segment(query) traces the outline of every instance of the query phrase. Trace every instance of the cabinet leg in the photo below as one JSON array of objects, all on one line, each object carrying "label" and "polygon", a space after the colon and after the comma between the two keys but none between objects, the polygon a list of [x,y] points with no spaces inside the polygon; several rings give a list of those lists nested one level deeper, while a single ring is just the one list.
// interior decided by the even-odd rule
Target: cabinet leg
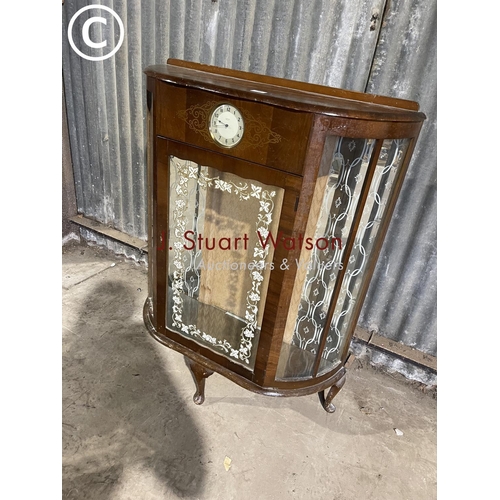
[{"label": "cabinet leg", "polygon": [[204,403],[205,397],[205,379],[214,373],[213,371],[206,368],[187,357],[185,357],[186,363],[190,370],[194,380],[196,387],[196,391],[193,397],[194,404],[200,405]]},{"label": "cabinet leg", "polygon": [[346,379],[346,374],[344,374],[330,389],[326,397],[325,398],[324,391],[318,393],[321,403],[324,409],[329,413],[335,412],[336,408],[332,402],[333,398],[337,395],[342,388],[345,383]]}]

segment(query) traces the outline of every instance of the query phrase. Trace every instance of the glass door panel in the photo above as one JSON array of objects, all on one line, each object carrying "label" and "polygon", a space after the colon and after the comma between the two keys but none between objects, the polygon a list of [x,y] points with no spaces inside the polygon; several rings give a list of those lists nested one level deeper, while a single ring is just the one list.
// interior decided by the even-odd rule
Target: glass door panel
[{"label": "glass door panel", "polygon": [[170,156],[170,182],[168,256],[168,282],[166,324],[168,328],[248,368],[253,370],[274,252],[273,245],[263,245],[270,233],[276,239],[283,200],[284,190],[190,161]]}]

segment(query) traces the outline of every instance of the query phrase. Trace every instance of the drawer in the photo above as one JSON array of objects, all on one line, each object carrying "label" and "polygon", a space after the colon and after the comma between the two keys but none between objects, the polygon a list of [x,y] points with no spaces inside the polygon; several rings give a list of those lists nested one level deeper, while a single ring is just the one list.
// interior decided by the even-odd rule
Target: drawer
[{"label": "drawer", "polygon": [[[290,173],[301,175],[312,121],[312,114],[304,112],[289,110],[267,104],[220,95],[216,93],[157,81],[155,93],[156,134],[168,138],[241,159],[272,167]],[[244,120],[245,126],[243,137],[237,145],[231,148],[222,147],[215,142],[209,131],[208,125],[212,111],[224,103],[234,105],[240,112]]]}]

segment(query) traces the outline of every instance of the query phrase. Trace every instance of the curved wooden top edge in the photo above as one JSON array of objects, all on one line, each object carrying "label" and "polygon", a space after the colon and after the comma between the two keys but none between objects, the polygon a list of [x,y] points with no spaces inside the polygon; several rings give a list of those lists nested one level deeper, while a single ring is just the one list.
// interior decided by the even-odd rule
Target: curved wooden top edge
[{"label": "curved wooden top edge", "polygon": [[278,86],[286,87],[308,92],[319,94],[384,105],[414,111],[419,111],[419,104],[414,101],[373,94],[347,90],[328,86],[293,80],[243,71],[209,65],[177,59],[169,58],[166,65],[172,65],[222,75]]},{"label": "curved wooden top edge", "polygon": [[[412,106],[418,108],[418,103],[382,96],[331,88],[329,87],[234,70],[178,60],[169,59],[167,65],[153,65],[145,69],[145,74],[158,80],[214,92],[229,93],[237,97],[281,106],[300,111],[304,111],[342,117],[362,119],[407,122],[422,122],[426,118],[425,114],[409,108]],[[249,81],[252,85],[250,90]]]}]

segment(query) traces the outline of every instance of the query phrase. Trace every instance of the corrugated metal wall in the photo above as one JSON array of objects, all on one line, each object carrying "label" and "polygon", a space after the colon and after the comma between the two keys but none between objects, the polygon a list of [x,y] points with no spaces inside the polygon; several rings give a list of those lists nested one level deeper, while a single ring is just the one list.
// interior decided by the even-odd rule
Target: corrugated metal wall
[{"label": "corrugated metal wall", "polygon": [[437,306],[436,190],[437,186],[436,131],[437,108],[436,101],[436,2],[425,0],[391,0],[384,22],[367,88],[367,92],[391,95],[418,101],[427,118],[423,128],[397,205],[359,321],[361,325],[378,331],[383,335],[431,354],[436,354]]},{"label": "corrugated metal wall", "polygon": [[[435,86],[436,0],[186,0],[100,1],[120,15],[125,27],[124,44],[114,56],[103,61],[89,61],[76,54],[67,41],[67,26],[73,15],[89,3],[83,0],[66,0],[63,10],[63,69],[78,209],[81,213],[139,238],[146,239],[145,130],[145,78],[142,71],[147,66],[173,57],[360,91],[365,91],[418,100],[428,117],[385,245],[361,317],[361,324],[392,338],[435,355],[436,331],[436,281],[435,277],[436,187]],[[117,25],[111,21],[92,27],[102,32],[92,36],[117,41]],[[76,19],[73,33],[80,33],[89,11]]]}]

